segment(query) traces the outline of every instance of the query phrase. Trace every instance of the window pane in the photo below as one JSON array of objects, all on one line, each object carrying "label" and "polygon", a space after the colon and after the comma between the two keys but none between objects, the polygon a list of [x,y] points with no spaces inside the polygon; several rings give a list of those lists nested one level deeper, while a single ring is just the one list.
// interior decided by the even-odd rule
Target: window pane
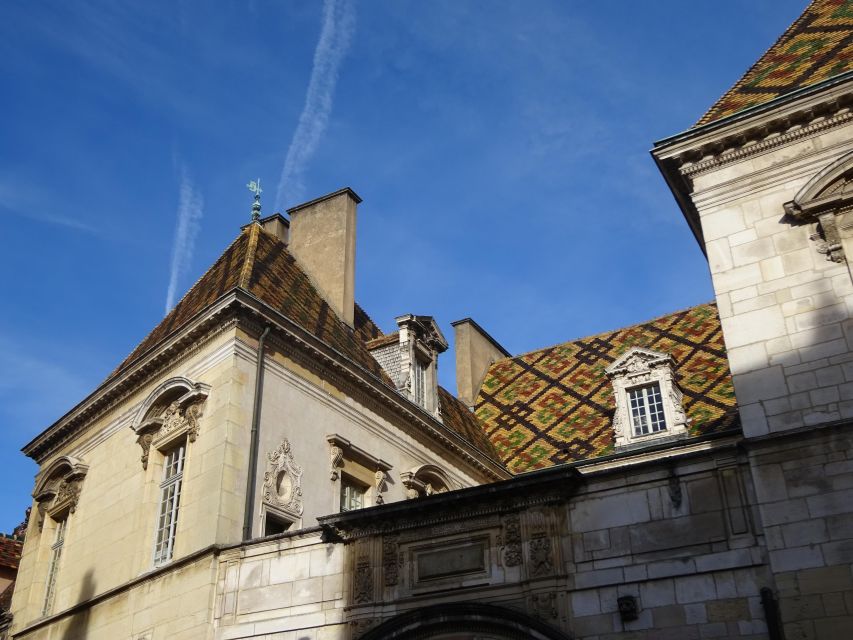
[{"label": "window pane", "polygon": [[185,445],[181,444],[166,455],[164,462],[163,480],[161,484],[161,493],[159,514],[157,524],[154,555],[154,564],[157,565],[168,561],[172,558],[178,515],[182,482],[183,465],[185,456]]},{"label": "window pane", "polygon": [[363,508],[364,504],[364,497],[366,490],[363,486],[358,485],[347,479],[342,479],[341,488],[341,511],[343,512]]},{"label": "window pane", "polygon": [[57,524],[55,540],[51,548],[51,555],[46,585],[45,599],[43,605],[42,615],[48,615],[52,609],[56,585],[56,580],[64,542],[66,524],[67,520],[61,520]]},{"label": "window pane", "polygon": [[665,430],[666,426],[664,411],[659,383],[654,384],[629,390],[629,401],[633,431],[635,436],[644,435]]}]

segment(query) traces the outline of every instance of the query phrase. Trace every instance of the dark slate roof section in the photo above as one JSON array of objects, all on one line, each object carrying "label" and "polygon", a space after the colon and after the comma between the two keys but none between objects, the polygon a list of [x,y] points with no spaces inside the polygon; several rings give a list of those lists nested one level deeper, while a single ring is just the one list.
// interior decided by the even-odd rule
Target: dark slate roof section
[{"label": "dark slate roof section", "polygon": [[723,95],[695,125],[700,126],[734,114],[748,108],[757,106],[801,88],[813,85],[853,69],[853,0],[814,0],[803,13],[727,93]]},{"label": "dark slate roof section", "polygon": [[683,402],[690,422],[690,436],[700,436],[740,428],[737,407],[716,304],[709,303],[681,311],[641,324],[561,344],[494,363],[487,372],[476,405],[476,411],[498,453],[510,472],[519,473],[552,465],[588,459],[612,453],[614,445],[612,422],[615,406],[611,383],[604,369],[632,347],[644,347],[672,355],[675,361],[676,380],[684,394]]}]

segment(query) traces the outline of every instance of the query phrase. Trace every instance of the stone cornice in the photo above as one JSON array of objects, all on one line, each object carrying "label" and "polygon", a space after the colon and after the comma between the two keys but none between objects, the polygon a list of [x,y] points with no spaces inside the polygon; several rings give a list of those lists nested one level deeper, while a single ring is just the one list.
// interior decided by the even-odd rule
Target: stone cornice
[{"label": "stone cornice", "polygon": [[486,516],[521,510],[531,506],[563,502],[573,495],[583,481],[581,474],[573,467],[559,466],[490,484],[466,488],[450,492],[326,516],[317,519],[323,529],[325,539],[329,541],[345,541],[369,536],[399,532],[409,529],[482,518]]},{"label": "stone cornice", "polygon": [[352,391],[357,400],[369,406],[378,404],[395,416],[418,425],[435,441],[493,480],[508,478],[509,474],[499,462],[490,458],[466,440],[378,379],[371,373],[272,308],[242,289],[236,289],[223,296],[205,311],[199,314],[181,329],[147,352],[118,375],[108,380],[68,413],[23,448],[23,452],[40,463],[87,424],[91,424],[120,403],[139,386],[154,377],[166,367],[196,352],[214,336],[237,323],[256,330],[269,323],[278,329],[271,335],[271,342],[305,368]]}]

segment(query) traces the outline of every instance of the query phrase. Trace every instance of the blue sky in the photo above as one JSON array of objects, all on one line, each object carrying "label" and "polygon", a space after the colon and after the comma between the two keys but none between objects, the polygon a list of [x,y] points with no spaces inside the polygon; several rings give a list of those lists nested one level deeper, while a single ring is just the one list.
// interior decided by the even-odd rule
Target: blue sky
[{"label": "blue sky", "polygon": [[[19,448],[87,395],[162,317],[171,290],[179,298],[247,223],[252,199],[244,184],[259,176],[264,184],[264,214],[273,213],[279,191],[286,206],[350,185],[365,199],[359,209],[356,298],[384,330],[391,330],[396,314],[433,314],[450,339],[452,320],[472,316],[514,354],[643,320],[712,299],[706,263],[647,151],[654,141],[688,128],[747,69],[804,8],[805,0],[602,2],[448,0],[333,3],[285,1],[216,2],[7,0],[0,5],[0,227],[3,306],[0,322],[0,531],[9,531],[23,516],[36,467]],[[440,362],[442,382],[454,390],[452,350]],[[314,100],[301,118],[310,85]]]}]

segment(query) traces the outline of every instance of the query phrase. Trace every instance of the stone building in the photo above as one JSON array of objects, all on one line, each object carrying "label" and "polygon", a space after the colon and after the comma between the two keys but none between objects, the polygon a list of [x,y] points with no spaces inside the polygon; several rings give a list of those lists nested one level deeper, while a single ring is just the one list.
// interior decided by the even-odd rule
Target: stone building
[{"label": "stone building", "polygon": [[853,197],[853,1],[816,0],[729,92],[690,130],[657,143],[652,154],[708,259],[717,300],[640,324],[513,357],[471,318],[454,322],[458,398],[436,384],[438,356],[449,345],[434,317],[405,313],[396,318],[397,331],[385,335],[354,300],[356,194],[348,188],[249,224],[172,311],[95,391],[23,449],[41,465],[13,603],[12,637],[30,640],[207,638],[264,640],[514,638],[849,638],[853,622],[853,280],[850,269]]}]

